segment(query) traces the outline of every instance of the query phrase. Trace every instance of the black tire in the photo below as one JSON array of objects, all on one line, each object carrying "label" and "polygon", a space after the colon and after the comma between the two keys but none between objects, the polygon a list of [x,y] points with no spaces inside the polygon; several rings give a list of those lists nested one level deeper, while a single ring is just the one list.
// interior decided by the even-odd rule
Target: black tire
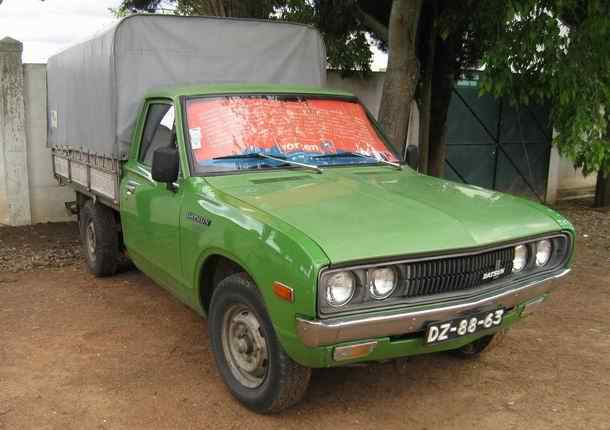
[{"label": "black tire", "polygon": [[81,209],[79,215],[79,226],[83,251],[89,270],[97,277],[102,277],[114,275],[117,270],[119,258],[119,234],[114,215],[113,210],[103,205],[94,203],[92,200],[88,200]]},{"label": "black tire", "polygon": [[[306,392],[311,376],[311,369],[302,366],[292,360],[281,347],[266,311],[264,303],[253,281],[245,273],[236,273],[219,282],[213,294],[210,307],[208,329],[216,364],[225,383],[234,397],[251,410],[265,414],[278,412],[299,402]],[[238,354],[239,358],[246,356],[254,343],[242,340],[251,338],[243,333],[249,330],[241,331],[242,336],[225,336],[228,327],[232,333],[238,318],[245,318],[249,321],[258,321],[259,342],[263,338],[266,346],[266,363],[256,369],[264,369],[264,377],[260,372],[253,376],[245,374],[234,362],[244,361],[234,357]],[[244,351],[235,351],[235,343],[228,344],[231,338],[250,346]],[[230,318],[232,310],[239,310],[234,319]]]},{"label": "black tire", "polygon": [[497,344],[496,334],[484,336],[478,339],[473,342],[463,346],[457,349],[449,351],[452,355],[464,359],[471,359],[478,358],[481,354],[490,350],[493,346]]}]

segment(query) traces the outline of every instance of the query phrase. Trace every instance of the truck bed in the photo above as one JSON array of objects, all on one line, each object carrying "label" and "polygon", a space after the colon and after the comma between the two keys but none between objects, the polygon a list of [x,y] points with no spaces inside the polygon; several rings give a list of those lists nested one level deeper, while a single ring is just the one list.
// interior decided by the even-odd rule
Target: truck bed
[{"label": "truck bed", "polygon": [[118,210],[119,204],[119,189],[122,161],[117,158],[73,149],[52,148],[53,172],[56,179],[62,184],[72,186],[76,190],[95,199],[99,199],[103,203]]}]

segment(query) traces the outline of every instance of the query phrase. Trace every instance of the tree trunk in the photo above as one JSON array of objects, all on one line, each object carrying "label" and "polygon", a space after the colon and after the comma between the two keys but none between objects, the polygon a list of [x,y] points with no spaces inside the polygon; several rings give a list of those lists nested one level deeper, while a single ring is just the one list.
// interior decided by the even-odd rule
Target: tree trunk
[{"label": "tree trunk", "polygon": [[216,1],[217,5],[216,7],[217,9],[217,16],[223,17],[227,17],[227,15],[224,4],[224,0],[218,0]]},{"label": "tree trunk", "polygon": [[437,75],[433,81],[434,89],[432,97],[432,103],[430,107],[430,132],[428,170],[428,174],[432,176],[442,177],[445,171],[445,158],[447,158],[447,115],[455,81],[453,73],[446,73],[443,75]]},{"label": "tree trunk", "polygon": [[439,86],[433,90],[433,99],[431,105],[430,119],[429,144],[428,174],[432,176],[442,177],[444,173],[444,168],[447,151],[447,116],[452,94],[453,86],[455,81],[453,74],[447,74],[442,77],[441,83],[436,80],[432,81]]},{"label": "tree trunk", "polygon": [[603,207],[610,206],[610,173],[608,173],[610,169],[610,160],[606,160],[606,162],[602,165],[606,168],[599,169],[596,185],[594,207]]},{"label": "tree trunk", "polygon": [[418,66],[415,48],[415,43],[418,23],[422,0],[393,0],[389,23],[388,64],[383,90],[379,114],[380,123],[395,149],[402,154],[407,133],[408,122],[410,113],[410,104],[414,97],[418,78]]},{"label": "tree trunk", "polygon": [[[596,185],[594,204],[595,207],[605,207],[610,206],[610,159],[607,155],[601,164],[601,168],[599,170]],[[610,121],[608,119],[605,137],[606,143],[610,145]]]},{"label": "tree trunk", "polygon": [[428,174],[439,177],[443,176],[447,149],[446,145],[447,131],[447,116],[456,77],[459,72],[458,52],[460,51],[461,35],[458,31],[444,40],[437,38],[432,83],[432,96],[430,114],[429,147]]},{"label": "tree trunk", "polygon": [[420,91],[419,98],[420,102],[419,141],[419,171],[427,174],[430,151],[431,101],[432,97],[433,75],[435,64],[435,53],[437,34],[434,23],[438,12],[438,7],[437,0],[431,0],[422,7],[422,13],[420,19],[420,36],[424,42],[418,42],[419,47],[423,45],[425,49],[419,52],[419,56],[423,59]]}]

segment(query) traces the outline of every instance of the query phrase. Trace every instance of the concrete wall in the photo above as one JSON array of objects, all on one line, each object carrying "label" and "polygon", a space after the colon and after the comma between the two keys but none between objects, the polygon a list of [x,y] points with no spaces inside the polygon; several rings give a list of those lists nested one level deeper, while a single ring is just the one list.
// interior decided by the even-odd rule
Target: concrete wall
[{"label": "concrete wall", "polygon": [[329,71],[327,81],[328,87],[347,91],[357,95],[367,108],[377,117],[381,100],[385,72],[372,72],[369,78],[364,78],[356,76],[344,79],[338,72]]},{"label": "concrete wall", "polygon": [[25,121],[26,136],[28,155],[28,168],[30,191],[31,213],[32,223],[65,221],[71,218],[63,203],[75,199],[74,192],[70,187],[60,187],[53,176],[51,160],[51,151],[46,147],[47,125],[46,74],[46,64],[25,64],[24,69],[24,94],[26,110]]},{"label": "concrete wall", "polygon": [[566,199],[587,196],[593,196],[594,194],[597,178],[597,174],[592,174],[585,177],[582,173],[581,169],[575,169],[571,161],[564,158],[560,158],[559,168],[560,184],[558,191],[558,199]]},{"label": "concrete wall", "polygon": [[21,43],[8,37],[0,41],[0,224],[9,225],[25,225],[33,223],[64,221],[74,219],[64,207],[64,201],[74,200],[74,192],[68,187],[59,187],[52,174],[50,151],[46,147],[47,126],[46,75],[46,64],[33,64],[23,65],[21,61],[22,47]]},{"label": "concrete wall", "polygon": [[21,62],[23,46],[19,41],[7,37],[0,41],[0,196],[0,205],[0,223],[12,225],[26,225],[31,223],[31,216],[29,196],[29,186],[27,170],[27,149],[25,133],[25,110],[23,94],[23,70]]},{"label": "concrete wall", "polygon": [[597,177],[595,173],[585,177],[580,169],[575,169],[572,162],[570,160],[560,156],[557,148],[553,147],[551,151],[549,163],[549,170],[546,199],[548,203],[553,203],[559,200],[590,197],[594,196]]}]

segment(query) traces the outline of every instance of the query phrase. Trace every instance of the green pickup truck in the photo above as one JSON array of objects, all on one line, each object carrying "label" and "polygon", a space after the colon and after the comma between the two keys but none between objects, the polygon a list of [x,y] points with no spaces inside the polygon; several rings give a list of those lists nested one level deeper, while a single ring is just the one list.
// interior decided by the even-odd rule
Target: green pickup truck
[{"label": "green pickup truck", "polygon": [[394,151],[370,114],[352,94],[320,87],[264,84],[215,84],[165,88],[147,91],[133,127],[128,154],[121,158],[54,145],[53,158],[56,178],[75,187],[78,219],[88,266],[98,276],[114,275],[122,252],[152,279],[208,320],[207,326],[217,367],[230,392],[250,409],[265,413],[278,411],[299,402],[307,388],[312,369],[381,361],[446,350],[470,358],[485,350],[494,338],[543,302],[555,284],[549,281],[569,273],[575,233],[570,223],[558,213],[524,199],[419,174],[409,166],[415,164],[414,150],[406,158]]}]

